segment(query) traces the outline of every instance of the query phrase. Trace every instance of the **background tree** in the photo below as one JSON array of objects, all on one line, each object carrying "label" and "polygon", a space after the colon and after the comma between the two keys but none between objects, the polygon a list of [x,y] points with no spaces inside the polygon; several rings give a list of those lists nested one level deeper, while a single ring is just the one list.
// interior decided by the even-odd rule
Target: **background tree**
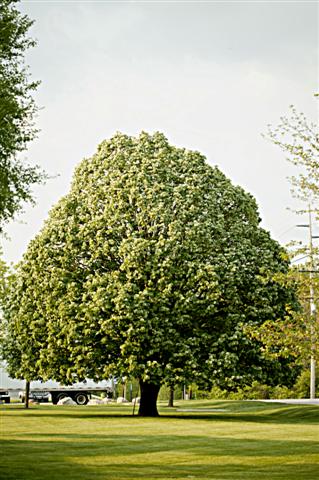
[{"label": "background tree", "polygon": [[22,318],[16,318],[15,313],[18,309],[17,303],[19,300],[15,290],[19,283],[16,273],[4,262],[0,260],[0,356],[0,360],[5,361],[4,365],[9,376],[26,381],[25,392],[25,408],[29,408],[29,400],[30,382],[33,380],[42,380],[35,367],[21,369],[21,366],[29,363],[31,357],[35,363],[38,353],[34,346],[33,342],[26,338],[24,326]]},{"label": "background tree", "polygon": [[317,203],[319,198],[319,139],[318,124],[309,121],[303,113],[297,111],[295,107],[291,105],[289,115],[281,117],[280,122],[276,128],[268,124],[268,131],[265,137],[281,148],[287,155],[287,160],[299,168],[299,172],[290,179],[293,187],[293,193],[307,203],[311,202],[318,211]]},{"label": "background tree", "polygon": [[27,68],[24,61],[24,53],[31,47],[35,45],[35,41],[27,36],[28,31],[33,22],[27,16],[20,13],[15,6],[17,0],[0,0],[0,7],[0,232],[3,228],[4,223],[13,217],[15,213],[21,209],[23,202],[32,200],[31,186],[45,179],[43,173],[36,167],[28,166],[16,156],[25,150],[30,141],[36,136],[37,130],[34,125],[34,120],[37,108],[32,95],[39,83],[30,80]]},{"label": "background tree", "polygon": [[[287,311],[288,315],[276,322],[266,321],[256,329],[250,327],[245,325],[245,332],[252,334],[253,337],[262,343],[266,358],[274,359],[283,356],[288,358],[293,357],[295,362],[304,368],[308,367],[311,350],[314,351],[316,361],[319,361],[319,325],[315,318],[311,316],[310,312],[309,291],[309,278],[304,273],[300,271],[300,267],[293,266],[287,274],[277,276],[277,280],[296,290],[300,304],[299,310]],[[314,277],[313,282],[315,291],[319,292],[319,277]],[[315,296],[314,300],[317,311],[319,307],[319,297]],[[309,261],[302,266],[306,269],[310,268]]]},{"label": "background tree", "polygon": [[[296,350],[300,353],[296,355],[305,359],[306,351],[310,359],[311,369],[310,396],[315,397],[315,367],[318,345],[318,332],[319,328],[318,311],[318,304],[319,288],[318,277],[315,272],[319,273],[318,268],[317,249],[313,247],[311,212],[315,214],[318,221],[319,216],[318,202],[319,198],[319,137],[318,124],[308,121],[304,114],[297,112],[296,107],[290,106],[290,115],[283,117],[277,127],[268,126],[267,138],[280,148],[288,155],[287,159],[300,169],[296,175],[290,178],[293,194],[308,204],[307,208],[297,213],[309,213],[309,223],[310,241],[309,245],[301,250],[307,260],[304,262],[302,275],[298,274],[298,269],[292,269],[287,281],[292,278],[297,281],[300,301],[303,308],[301,312],[294,316],[295,320],[293,326],[290,322],[282,324],[278,331],[274,332],[274,326],[265,324],[260,333],[267,344],[270,339],[266,340],[267,332],[279,345],[280,341],[284,352],[290,349],[295,356]],[[279,328],[278,324],[275,329]]]},{"label": "background tree", "polygon": [[69,383],[86,378],[103,379],[110,376],[139,378],[141,392],[140,415],[157,415],[156,400],[161,384],[174,385],[193,382],[206,386],[219,380],[234,384],[261,376],[264,363],[259,346],[243,334],[243,324],[281,318],[286,314],[286,304],[294,305],[294,292],[273,279],[274,272],[286,272],[288,263],[284,250],[260,226],[256,201],[239,187],[235,187],[217,168],[209,166],[201,154],[170,146],[163,135],[142,133],[137,139],[120,134],[101,144],[93,157],[82,161],[75,173],[70,192],[53,208],[43,229],[31,243],[18,269],[14,287],[6,304],[8,319],[25,353],[17,372],[20,376],[33,375]]}]

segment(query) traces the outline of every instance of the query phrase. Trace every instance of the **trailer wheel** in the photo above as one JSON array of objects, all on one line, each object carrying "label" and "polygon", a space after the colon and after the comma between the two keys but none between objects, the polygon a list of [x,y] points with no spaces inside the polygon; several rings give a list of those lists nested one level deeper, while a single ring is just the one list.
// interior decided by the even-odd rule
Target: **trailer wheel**
[{"label": "trailer wheel", "polygon": [[58,394],[57,397],[56,403],[59,403],[57,402],[67,397],[68,395],[64,393],[60,393],[62,394]]},{"label": "trailer wheel", "polygon": [[77,393],[74,398],[77,404],[80,405],[86,405],[88,402],[88,396],[84,393]]}]

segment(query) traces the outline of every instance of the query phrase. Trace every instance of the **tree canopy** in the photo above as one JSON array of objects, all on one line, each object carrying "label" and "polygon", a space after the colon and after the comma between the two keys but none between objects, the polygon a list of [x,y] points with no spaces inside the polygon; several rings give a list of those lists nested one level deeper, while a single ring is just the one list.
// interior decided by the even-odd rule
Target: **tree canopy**
[{"label": "tree canopy", "polygon": [[298,173],[290,179],[293,187],[293,193],[308,203],[311,202],[317,203],[319,196],[319,140],[318,123],[310,122],[302,112],[298,112],[295,107],[291,105],[289,114],[281,117],[279,124],[274,127],[268,124],[268,132],[265,136],[287,154],[287,159],[299,169]]},{"label": "tree canopy", "polygon": [[289,115],[281,117],[280,122],[276,127],[268,126],[268,133],[266,137],[285,152],[288,160],[298,168],[297,174],[289,179],[292,185],[292,193],[307,204],[306,208],[296,213],[308,214],[308,224],[304,225],[309,228],[310,242],[306,247],[298,248],[295,254],[302,254],[303,268],[292,268],[284,280],[286,282],[292,281],[298,285],[298,294],[302,308],[299,313],[293,313],[293,322],[291,316],[285,321],[274,324],[267,322],[253,333],[265,344],[267,352],[273,355],[273,344],[281,345],[280,352],[294,355],[296,359],[306,364],[310,361],[311,376],[310,389],[310,396],[315,398],[316,361],[318,361],[318,339],[319,333],[318,310],[318,294],[319,290],[318,275],[318,246],[313,245],[313,240],[317,237],[312,235],[312,213],[319,219],[318,201],[319,197],[319,138],[318,123],[310,122],[304,114],[297,111],[292,104]]},{"label": "tree canopy", "polygon": [[82,161],[76,170],[70,192],[53,208],[42,230],[30,244],[18,269],[7,301],[5,314],[21,346],[22,358],[15,375],[70,382],[86,378],[103,379],[112,375],[137,377],[140,381],[142,395],[140,415],[156,415],[156,399],[159,387],[165,382],[170,385],[191,381],[204,385],[219,381],[238,382],[255,378],[263,371],[264,361],[257,344],[244,335],[242,326],[248,322],[259,323],[285,317],[287,305],[294,305],[294,292],[274,279],[274,273],[286,272],[288,263],[284,250],[259,226],[260,220],[255,199],[239,187],[233,185],[217,167],[211,167],[200,153],[171,146],[161,133],[150,135],[144,132],[137,138],[119,134],[101,143],[94,157]]},{"label": "tree canopy", "polygon": [[18,0],[1,0],[0,5],[0,230],[2,230],[5,222],[9,220],[21,209],[23,202],[32,200],[31,188],[33,184],[40,182],[44,177],[41,171],[36,167],[30,166],[16,156],[24,151],[29,143],[37,135],[37,130],[34,125],[34,119],[37,109],[32,93],[36,90],[39,82],[30,80],[28,70],[25,65],[24,56],[26,50],[35,45],[35,41],[28,37],[28,31],[33,23],[26,15],[22,15],[15,6]]},{"label": "tree canopy", "polygon": [[[300,267],[293,266],[285,275],[280,274],[278,280],[292,288],[296,291],[300,305],[300,309],[292,311],[287,311],[287,315],[275,322],[271,321],[267,321],[260,325],[256,326],[247,325],[244,330],[263,344],[263,349],[267,358],[289,357],[293,357],[295,362],[303,367],[308,366],[311,352],[312,351],[317,362],[319,359],[319,325],[316,316],[311,315],[310,304],[309,278],[304,272],[300,272]],[[319,279],[316,275],[312,280],[314,291],[319,292]],[[313,298],[316,310],[318,312],[319,302],[318,295],[317,294]],[[303,269],[308,270],[313,267],[308,262],[303,265]]]}]

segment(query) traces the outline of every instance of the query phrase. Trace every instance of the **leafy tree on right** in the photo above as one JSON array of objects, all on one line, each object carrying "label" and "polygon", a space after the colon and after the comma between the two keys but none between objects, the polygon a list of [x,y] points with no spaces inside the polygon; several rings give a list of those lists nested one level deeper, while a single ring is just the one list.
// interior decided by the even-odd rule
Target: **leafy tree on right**
[{"label": "leafy tree on right", "polygon": [[297,167],[297,174],[290,178],[293,195],[305,203],[305,207],[296,213],[307,214],[307,221],[300,225],[309,228],[309,240],[306,245],[300,246],[292,242],[293,248],[290,252],[291,259],[295,262],[302,261],[298,266],[294,265],[286,275],[282,275],[278,279],[283,284],[293,286],[296,290],[301,308],[275,323],[268,321],[258,328],[252,328],[251,332],[255,338],[263,343],[267,356],[274,358],[277,355],[293,355],[295,361],[308,369],[310,362],[310,397],[314,398],[316,394],[315,380],[316,376],[316,363],[319,359],[319,320],[318,316],[319,298],[319,248],[312,228],[313,218],[319,221],[319,210],[318,206],[319,194],[319,137],[318,124],[308,120],[304,114],[297,111],[294,106],[290,106],[290,111],[289,115],[281,117],[280,122],[276,127],[269,125],[266,137],[283,151],[287,156],[287,160]]},{"label": "leafy tree on right", "polygon": [[290,179],[293,188],[292,193],[307,203],[313,203],[314,209],[318,212],[316,205],[319,199],[319,137],[318,124],[310,121],[307,118],[302,112],[298,112],[295,107],[291,104],[289,115],[281,117],[280,122],[276,127],[268,125],[268,131],[265,136],[282,150],[287,156],[287,160],[298,168],[299,172]]}]

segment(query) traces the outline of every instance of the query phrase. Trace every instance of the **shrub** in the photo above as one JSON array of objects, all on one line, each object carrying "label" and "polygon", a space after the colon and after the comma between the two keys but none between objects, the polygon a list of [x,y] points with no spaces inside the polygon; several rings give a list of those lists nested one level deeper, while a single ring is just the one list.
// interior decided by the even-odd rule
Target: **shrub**
[{"label": "shrub", "polygon": [[[293,388],[294,394],[296,398],[309,398],[310,386],[310,371],[311,370],[307,369],[300,374]],[[317,368],[316,375],[316,397],[319,396],[319,372]]]},{"label": "shrub", "polygon": [[285,386],[278,385],[278,386],[273,387],[271,394],[271,398],[276,399],[281,399],[294,398],[295,396],[294,391]]}]

